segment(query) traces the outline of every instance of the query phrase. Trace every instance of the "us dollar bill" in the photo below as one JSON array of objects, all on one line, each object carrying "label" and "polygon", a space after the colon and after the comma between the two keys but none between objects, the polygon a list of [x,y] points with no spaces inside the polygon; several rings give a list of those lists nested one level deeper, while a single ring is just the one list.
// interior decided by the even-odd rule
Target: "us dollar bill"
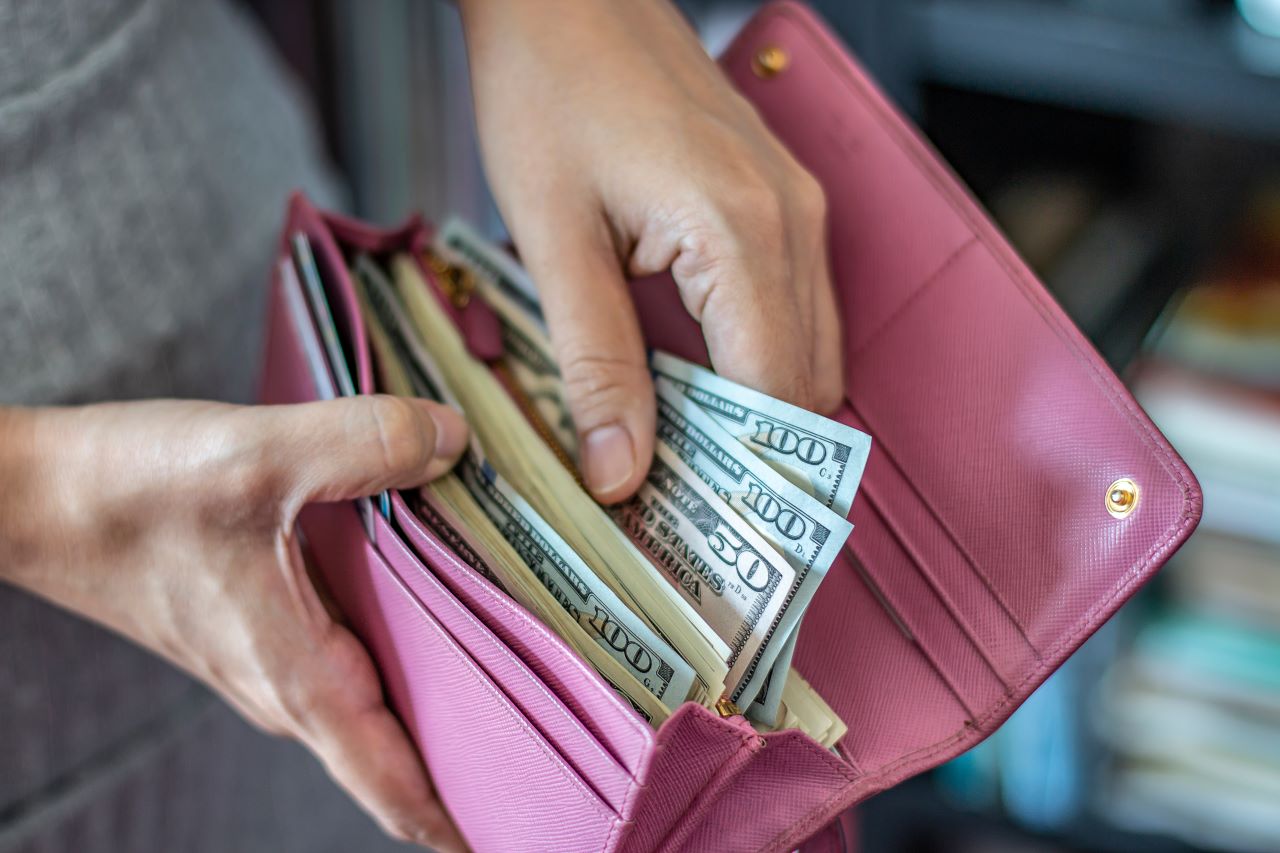
[{"label": "us dollar bill", "polygon": [[472,426],[472,437],[481,457],[513,487],[631,611],[637,615],[693,668],[702,694],[713,702],[723,695],[728,668],[729,647],[682,596],[676,594],[657,568],[651,564],[584,489],[526,417],[526,413],[486,364],[477,360],[468,350],[465,340],[435,296],[416,258],[399,254],[390,260],[396,290],[424,346],[428,349]]},{"label": "us dollar bill", "polygon": [[660,443],[645,481],[632,500],[611,509],[614,518],[640,550],[727,645],[729,672],[725,685],[732,696],[785,601],[796,574],[795,569],[670,449]]},{"label": "us dollar bill", "polygon": [[871,437],[860,431],[728,380],[706,369],[664,352],[654,350],[649,360],[654,375],[664,377],[711,415],[718,423],[785,477],[805,490],[840,516],[848,516],[870,451]]},{"label": "us dollar bill", "polygon": [[552,587],[545,586],[487,516],[455,473],[449,473],[422,488],[415,509],[418,515],[457,555],[536,616],[590,664],[635,711],[656,728],[670,716],[671,710],[649,692],[629,665],[621,662],[597,643],[577,618],[572,608],[566,609]]},{"label": "us dollar bill", "polygon": [[503,360],[514,379],[556,441],[574,463],[578,461],[577,435],[565,394],[563,382],[532,282],[521,266],[501,247],[486,239],[463,221],[453,218],[440,227],[433,248],[442,259],[466,269],[475,277],[480,295],[493,310],[499,321],[504,350]]},{"label": "us dollar bill", "polygon": [[[791,629],[789,635],[782,639],[779,651],[773,665],[765,675],[756,696],[745,710],[744,715],[750,720],[770,724],[778,719],[779,706],[787,686],[788,679],[793,677],[792,663],[801,626],[798,622]],[[770,642],[778,643],[780,638],[776,635]]]},{"label": "us dollar bill", "polygon": [[695,674],[691,667],[612,592],[560,536],[511,486],[489,466],[467,453],[455,470],[461,482],[541,583],[606,652],[625,667],[669,710],[694,696]]},{"label": "us dollar bill", "polygon": [[[608,588],[548,523],[485,462],[481,445],[473,440],[451,477],[457,477],[475,503],[536,578],[590,638],[671,711],[686,699],[697,698],[694,670]],[[383,271],[366,256],[358,257],[355,266],[362,304],[369,308],[384,374],[402,374],[417,394],[456,405],[456,400],[432,355],[422,347]],[[442,502],[444,483],[438,489],[425,491],[423,507],[455,547],[465,551],[472,566],[514,595],[521,578],[508,575],[502,578],[502,561],[484,558],[486,551],[475,535],[483,520],[472,516],[466,524],[466,507],[453,506],[453,516]],[[652,722],[657,716],[642,698],[631,696],[621,678],[614,677],[609,682]],[[525,605],[540,605],[525,595]],[[403,381],[389,383],[403,387]]]},{"label": "us dollar bill", "polygon": [[[353,269],[358,295],[369,308],[375,322],[369,324],[376,344],[381,344],[387,351],[384,358],[388,363],[381,372],[403,375],[408,381],[414,394],[461,409],[458,400],[449,388],[438,365],[422,345],[387,275],[369,256],[361,254],[356,258]],[[391,388],[393,392],[401,389]]]},{"label": "us dollar bill", "polygon": [[789,563],[796,573],[777,613],[765,630],[763,641],[743,671],[742,679],[729,695],[732,700],[744,708],[757,696],[787,637],[791,634],[851,532],[853,525],[756,457],[698,405],[663,376],[656,377],[658,441],[678,456]]}]

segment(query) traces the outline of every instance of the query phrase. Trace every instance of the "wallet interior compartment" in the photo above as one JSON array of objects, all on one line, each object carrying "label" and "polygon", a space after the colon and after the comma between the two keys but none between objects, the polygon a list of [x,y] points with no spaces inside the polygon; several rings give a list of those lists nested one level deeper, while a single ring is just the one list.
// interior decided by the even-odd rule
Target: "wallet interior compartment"
[{"label": "wallet interior compartment", "polygon": [[[600,798],[622,817],[629,817],[638,785],[632,773],[587,729],[579,715],[570,710],[516,652],[490,630],[479,617],[459,601],[385,520],[379,517],[375,523],[378,549],[387,566],[444,628],[504,692],[510,700]],[[437,565],[443,562],[444,552],[437,550],[429,562]]]},{"label": "wallet interior compartment", "polygon": [[[508,696],[518,695],[539,729],[576,772],[589,779],[592,795],[603,799],[609,808],[625,809],[634,795],[636,756],[645,750],[630,749],[631,766],[624,766],[612,749],[606,749],[582,721],[585,715],[570,711],[526,664],[448,592],[435,577],[418,565],[416,574],[407,579],[396,574],[396,583],[418,589],[416,593],[434,604],[432,609],[446,616],[454,630],[468,632],[464,644],[486,657],[489,677],[507,681]],[[262,399],[275,403],[308,402],[316,397],[300,342],[292,325],[284,320],[281,290],[278,281],[272,297],[272,332],[268,341]],[[302,525],[326,579],[343,577],[347,567],[339,565],[351,549],[332,537],[332,532]],[[330,523],[350,540],[369,541],[351,504],[340,504],[337,513],[329,516]],[[397,544],[405,556],[396,562],[409,570],[418,561],[379,514],[374,521],[380,546],[394,555]],[[335,597],[349,618],[358,606],[335,590]],[[644,723],[628,709],[621,709],[633,727],[644,730]],[[383,560],[375,571],[395,572]],[[389,664],[379,659],[380,669],[386,678]],[[338,541],[337,547],[327,550],[324,543]],[[304,519],[319,512],[306,511]]]},{"label": "wallet interior compartment", "polygon": [[[354,287],[350,279],[343,246],[335,236],[334,225],[349,222],[341,218],[321,213],[299,192],[290,197],[285,229],[282,235],[281,248],[284,254],[290,254],[289,240],[294,233],[303,233],[309,241],[325,295],[344,351],[350,358],[349,367],[357,393],[371,393],[374,387],[372,358]],[[371,231],[367,227],[359,226],[364,231]]]},{"label": "wallet interior compartment", "polygon": [[[482,819],[461,822],[464,835],[478,849],[500,849],[514,837],[537,839],[540,850],[606,849],[627,824],[572,767],[472,654],[452,635],[366,537],[351,505],[315,504],[304,508],[301,519],[325,581],[355,630],[379,664],[382,681],[396,711],[420,749],[441,797],[454,815],[480,817],[475,804],[485,803]],[[547,801],[577,804],[573,821],[548,820],[537,804]]]},{"label": "wallet interior compartment", "polygon": [[398,492],[392,496],[393,514],[409,545],[469,612],[479,619],[526,664],[627,771],[643,785],[648,775],[648,757],[654,742],[653,730],[598,674],[557,635],[453,552],[412,511]]}]

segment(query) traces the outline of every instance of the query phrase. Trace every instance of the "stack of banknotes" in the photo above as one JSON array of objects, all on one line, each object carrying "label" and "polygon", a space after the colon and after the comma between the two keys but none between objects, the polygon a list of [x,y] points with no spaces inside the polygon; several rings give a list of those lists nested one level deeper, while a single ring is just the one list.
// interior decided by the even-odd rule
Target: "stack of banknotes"
[{"label": "stack of banknotes", "polygon": [[[423,488],[415,509],[440,538],[561,637],[656,728],[684,701],[697,702],[725,714],[742,713],[760,730],[799,728],[829,747],[845,734],[845,724],[790,665],[804,612],[852,529],[846,519],[870,449],[870,438],[860,431],[724,379],[702,367],[656,350],[650,356],[657,397],[657,442],[651,469],[634,499],[602,508],[584,489],[577,475],[576,434],[533,284],[514,257],[458,219],[440,228],[425,259],[445,297],[457,305],[479,298],[492,308],[502,330],[503,354],[495,363],[474,358],[448,309],[412,258],[356,256],[350,267],[374,354],[380,392],[432,398],[463,410],[472,429],[471,445],[453,472]],[[294,257],[307,295],[321,295],[304,237],[295,238]]]}]

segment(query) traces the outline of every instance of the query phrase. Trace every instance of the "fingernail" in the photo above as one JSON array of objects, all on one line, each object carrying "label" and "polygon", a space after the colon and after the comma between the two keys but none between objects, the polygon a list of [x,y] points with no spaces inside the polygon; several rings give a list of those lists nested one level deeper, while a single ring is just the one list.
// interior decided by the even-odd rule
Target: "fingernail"
[{"label": "fingernail", "polygon": [[583,473],[589,489],[597,495],[607,494],[620,486],[631,477],[635,466],[633,443],[627,430],[618,423],[594,428],[585,437],[583,443]]},{"label": "fingernail", "polygon": [[453,460],[462,454],[467,444],[469,433],[468,425],[462,416],[454,409],[440,404],[431,404],[428,412],[436,427],[436,437],[435,454],[436,458]]}]

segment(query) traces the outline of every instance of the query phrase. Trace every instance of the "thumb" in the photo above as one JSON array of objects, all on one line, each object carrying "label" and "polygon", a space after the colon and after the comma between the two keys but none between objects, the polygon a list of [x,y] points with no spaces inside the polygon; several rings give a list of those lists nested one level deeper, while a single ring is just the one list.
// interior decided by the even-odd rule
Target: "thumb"
[{"label": "thumb", "polygon": [[256,410],[269,420],[261,434],[267,437],[261,450],[265,467],[274,474],[272,479],[306,501],[335,501],[374,494],[386,489],[415,487],[445,474],[457,461],[466,446],[468,429],[460,413],[437,402],[415,398],[372,395],[296,405],[260,407]]},{"label": "thumb", "polygon": [[584,480],[595,498],[606,504],[629,498],[646,475],[653,451],[655,415],[654,393],[639,325],[606,224],[597,218],[594,227],[582,225],[589,217],[550,217],[520,248],[538,288],[579,440],[580,463]]}]

